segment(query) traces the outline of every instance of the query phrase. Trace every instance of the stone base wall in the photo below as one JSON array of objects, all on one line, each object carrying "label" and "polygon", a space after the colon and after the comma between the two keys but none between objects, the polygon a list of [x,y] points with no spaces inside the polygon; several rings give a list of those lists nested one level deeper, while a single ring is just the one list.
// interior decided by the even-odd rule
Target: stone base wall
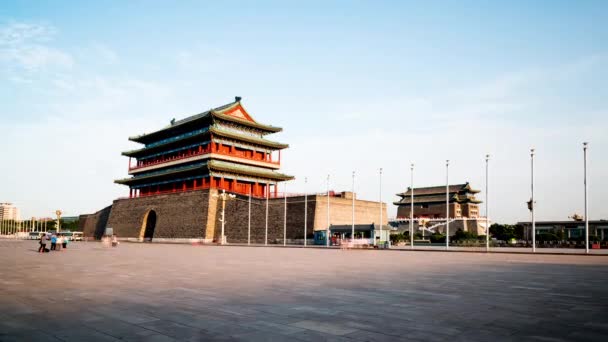
[{"label": "stone base wall", "polygon": [[104,232],[112,209],[111,205],[93,214],[79,216],[79,228],[83,233],[85,237],[91,238],[100,239]]},{"label": "stone base wall", "polygon": [[209,204],[209,190],[195,191],[128,199],[119,199],[114,201],[107,226],[113,228],[114,233],[120,237],[128,237],[139,238],[143,227],[145,228],[144,216],[153,209],[156,214],[156,223],[154,231],[154,238],[204,238]]},{"label": "stone base wall", "polygon": [[[246,243],[248,238],[249,214],[249,200],[247,196],[237,196],[236,199],[226,202],[226,214],[225,235],[228,243]],[[287,220],[286,239],[301,239],[304,235],[304,218],[305,206],[304,197],[287,197]],[[285,199],[268,199],[268,243],[283,243],[284,233]],[[266,231],[266,199],[251,198],[251,243],[264,243]],[[315,214],[314,199],[312,195],[308,198],[307,221],[307,229],[309,236],[313,231],[313,225]],[[215,229],[215,235],[219,241],[221,234],[221,213],[222,203],[218,200],[216,216],[218,220]]]},{"label": "stone base wall", "polygon": [[[118,199],[113,203],[107,224],[119,238],[140,238],[145,228],[145,217],[152,209],[156,214],[156,223],[153,239],[202,239],[206,242],[220,242],[222,222],[222,200],[217,198],[218,192],[214,189],[203,190],[129,199]],[[305,206],[305,196],[291,197],[287,198],[287,226],[285,235],[285,199],[268,199],[268,243],[283,243],[284,238],[291,240],[304,238],[304,216],[306,211],[307,237],[311,238],[315,229],[327,229],[327,197],[312,195],[307,197],[308,206]],[[251,219],[249,219],[249,196],[236,195],[235,199],[226,200],[224,234],[228,243],[246,243],[248,239],[248,229],[250,221],[251,243],[264,243],[266,232],[266,199],[251,198]],[[350,224],[352,220],[352,199],[332,198],[330,200],[330,224]],[[370,224],[379,220],[380,205],[376,202],[355,200],[355,215],[356,223]],[[387,222],[386,205],[383,205],[383,222]]]}]

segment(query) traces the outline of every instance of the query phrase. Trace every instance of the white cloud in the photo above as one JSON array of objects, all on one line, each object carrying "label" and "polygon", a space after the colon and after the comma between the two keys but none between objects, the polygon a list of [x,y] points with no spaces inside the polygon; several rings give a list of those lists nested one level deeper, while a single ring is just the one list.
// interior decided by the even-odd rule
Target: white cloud
[{"label": "white cloud", "polygon": [[115,64],[119,62],[119,57],[116,51],[115,51],[108,46],[104,44],[98,43],[93,43],[91,49],[95,56],[102,61],[107,64]]},{"label": "white cloud", "polygon": [[72,57],[69,53],[48,45],[52,39],[56,32],[55,28],[49,25],[12,22],[0,28],[0,67],[10,73],[9,79],[20,79],[13,74],[30,73],[42,71],[48,68],[70,68],[74,65],[74,61]]}]

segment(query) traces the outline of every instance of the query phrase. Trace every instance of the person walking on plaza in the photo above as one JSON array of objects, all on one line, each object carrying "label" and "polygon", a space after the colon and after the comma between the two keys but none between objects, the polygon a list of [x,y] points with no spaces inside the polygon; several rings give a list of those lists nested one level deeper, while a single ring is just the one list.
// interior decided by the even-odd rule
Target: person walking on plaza
[{"label": "person walking on plaza", "polygon": [[38,251],[39,253],[43,253],[45,252],[47,239],[46,234],[42,234],[40,238],[39,245],[40,245]]},{"label": "person walking on plaza", "polygon": [[56,250],[57,236],[54,234],[52,234],[51,239],[51,250]]},{"label": "person walking on plaza", "polygon": [[61,251],[61,248],[63,244],[63,236],[59,235],[57,238],[56,243],[56,249],[60,251]]},{"label": "person walking on plaza", "polygon": [[62,246],[65,250],[67,247],[67,245],[69,241],[69,237],[68,236],[64,236],[63,238],[62,236]]}]

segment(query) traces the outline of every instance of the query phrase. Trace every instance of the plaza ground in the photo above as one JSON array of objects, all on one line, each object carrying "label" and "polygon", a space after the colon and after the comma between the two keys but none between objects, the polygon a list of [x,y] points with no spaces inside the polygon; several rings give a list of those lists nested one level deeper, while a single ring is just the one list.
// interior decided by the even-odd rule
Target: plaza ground
[{"label": "plaza ground", "polygon": [[453,253],[337,249],[175,245],[123,243],[117,248],[105,248],[98,242],[73,242],[66,251],[43,254],[36,253],[37,241],[0,240],[0,308],[0,341],[170,341],[174,340],[313,341],[386,341],[402,340],[423,341],[513,341],[605,341],[608,331],[608,256]]}]

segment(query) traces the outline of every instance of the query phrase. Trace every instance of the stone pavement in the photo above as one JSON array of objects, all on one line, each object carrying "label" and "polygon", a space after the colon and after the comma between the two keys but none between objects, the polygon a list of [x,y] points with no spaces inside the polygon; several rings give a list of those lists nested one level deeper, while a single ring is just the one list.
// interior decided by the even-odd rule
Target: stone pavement
[{"label": "stone pavement", "polygon": [[37,241],[0,240],[0,341],[174,341],[240,340],[245,341],[445,341],[604,341],[608,335],[608,256],[490,254],[480,253],[392,252],[373,250],[326,250],[313,248],[229,247],[125,243],[116,248],[105,248],[97,242],[73,242],[66,251],[43,254],[36,253]]}]

